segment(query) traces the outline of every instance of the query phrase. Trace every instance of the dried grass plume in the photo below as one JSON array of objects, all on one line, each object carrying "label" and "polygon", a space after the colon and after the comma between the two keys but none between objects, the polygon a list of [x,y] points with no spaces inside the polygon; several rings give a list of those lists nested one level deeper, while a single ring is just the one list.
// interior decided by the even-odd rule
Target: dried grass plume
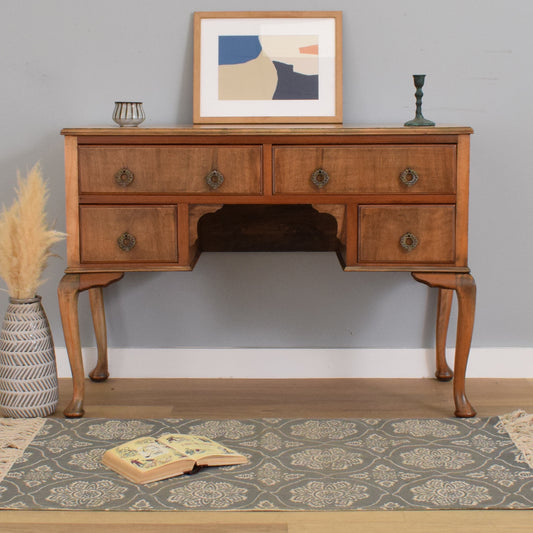
[{"label": "dried grass plume", "polygon": [[45,206],[49,195],[47,187],[43,179],[39,162],[30,171],[25,179],[17,172],[17,197],[10,208],[3,207],[0,216],[0,275],[6,283],[8,292],[11,297],[21,299],[36,297],[38,287],[44,282],[41,278],[51,252],[52,245],[64,238],[65,234],[51,229],[46,220]]}]

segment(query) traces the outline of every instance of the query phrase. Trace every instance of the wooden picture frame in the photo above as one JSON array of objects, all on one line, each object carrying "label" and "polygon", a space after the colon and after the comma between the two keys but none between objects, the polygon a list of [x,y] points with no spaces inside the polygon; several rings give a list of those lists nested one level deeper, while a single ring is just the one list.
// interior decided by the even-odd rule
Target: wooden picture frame
[{"label": "wooden picture frame", "polygon": [[195,124],[238,123],[342,123],[342,11],[273,11],[269,12],[195,12],[194,17],[194,77],[193,120]]}]

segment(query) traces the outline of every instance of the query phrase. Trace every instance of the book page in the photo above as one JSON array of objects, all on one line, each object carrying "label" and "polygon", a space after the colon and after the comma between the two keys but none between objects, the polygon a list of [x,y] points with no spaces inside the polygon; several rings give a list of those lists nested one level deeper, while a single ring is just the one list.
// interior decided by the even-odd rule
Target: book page
[{"label": "book page", "polygon": [[163,443],[151,437],[144,437],[122,444],[108,451],[115,455],[121,460],[137,468],[141,471],[146,471],[171,463],[179,461],[181,459],[188,459],[188,456],[171,447],[167,446]]},{"label": "book page", "polygon": [[158,441],[172,448],[190,458],[196,460],[209,456],[219,455],[236,456],[240,456],[239,453],[216,442],[206,437],[182,434],[165,434],[158,438]]}]

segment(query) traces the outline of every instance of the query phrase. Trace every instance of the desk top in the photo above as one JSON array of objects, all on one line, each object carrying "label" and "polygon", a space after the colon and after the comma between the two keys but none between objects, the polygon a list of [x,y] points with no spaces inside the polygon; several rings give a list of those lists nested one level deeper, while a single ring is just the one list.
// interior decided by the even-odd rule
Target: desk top
[{"label": "desk top", "polygon": [[318,135],[322,136],[335,135],[439,135],[447,134],[452,135],[461,135],[474,133],[471,127],[446,125],[431,127],[371,126],[356,126],[331,124],[303,125],[251,125],[182,125],[174,127],[101,127],[79,128],[66,128],[61,131],[62,136],[93,136],[97,135],[116,136],[170,136],[233,135],[248,135],[252,134],[269,136],[280,135]]}]

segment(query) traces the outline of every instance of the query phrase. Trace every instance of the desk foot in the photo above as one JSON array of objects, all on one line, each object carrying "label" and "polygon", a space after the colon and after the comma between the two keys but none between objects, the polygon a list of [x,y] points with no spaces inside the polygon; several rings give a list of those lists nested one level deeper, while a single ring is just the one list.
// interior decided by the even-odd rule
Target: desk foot
[{"label": "desk foot", "polygon": [[95,369],[90,373],[93,380],[100,381],[107,378],[107,345],[102,287],[122,278],[124,273],[113,273],[65,274],[59,284],[58,289],[58,299],[65,341],[71,369],[73,382],[73,396],[71,402],[65,410],[64,415],[69,418],[78,418],[83,416],[84,382],[85,377],[80,340],[78,309],[79,293],[85,290],[90,290],[91,307],[98,349],[98,362]]},{"label": "desk foot", "polygon": [[89,378],[94,382],[103,382],[107,380],[109,376],[109,372],[107,371],[103,371],[100,367],[99,369],[98,364],[89,374]]},{"label": "desk foot", "polygon": [[83,417],[84,413],[83,404],[83,399],[73,399],[65,409],[63,413],[66,418],[79,418]]},{"label": "desk foot", "polygon": [[468,400],[464,396],[463,403],[460,407],[456,398],[456,409],[454,413],[455,416],[461,418],[470,418],[475,417],[477,413]]},{"label": "desk foot", "polygon": [[441,373],[438,369],[435,373],[435,378],[439,381],[444,382],[448,382],[452,380],[453,378],[453,372],[448,366],[448,371],[442,372]]},{"label": "desk foot", "polygon": [[446,376],[446,371],[444,355],[445,342],[450,310],[452,290],[456,292],[458,300],[458,318],[454,370],[454,386],[455,416],[467,418],[475,416],[476,412],[467,399],[465,392],[465,377],[473,330],[475,310],[476,290],[474,279],[469,273],[412,273],[414,279],[431,287],[439,288],[440,292],[439,305],[439,311],[437,321],[437,373]]}]

